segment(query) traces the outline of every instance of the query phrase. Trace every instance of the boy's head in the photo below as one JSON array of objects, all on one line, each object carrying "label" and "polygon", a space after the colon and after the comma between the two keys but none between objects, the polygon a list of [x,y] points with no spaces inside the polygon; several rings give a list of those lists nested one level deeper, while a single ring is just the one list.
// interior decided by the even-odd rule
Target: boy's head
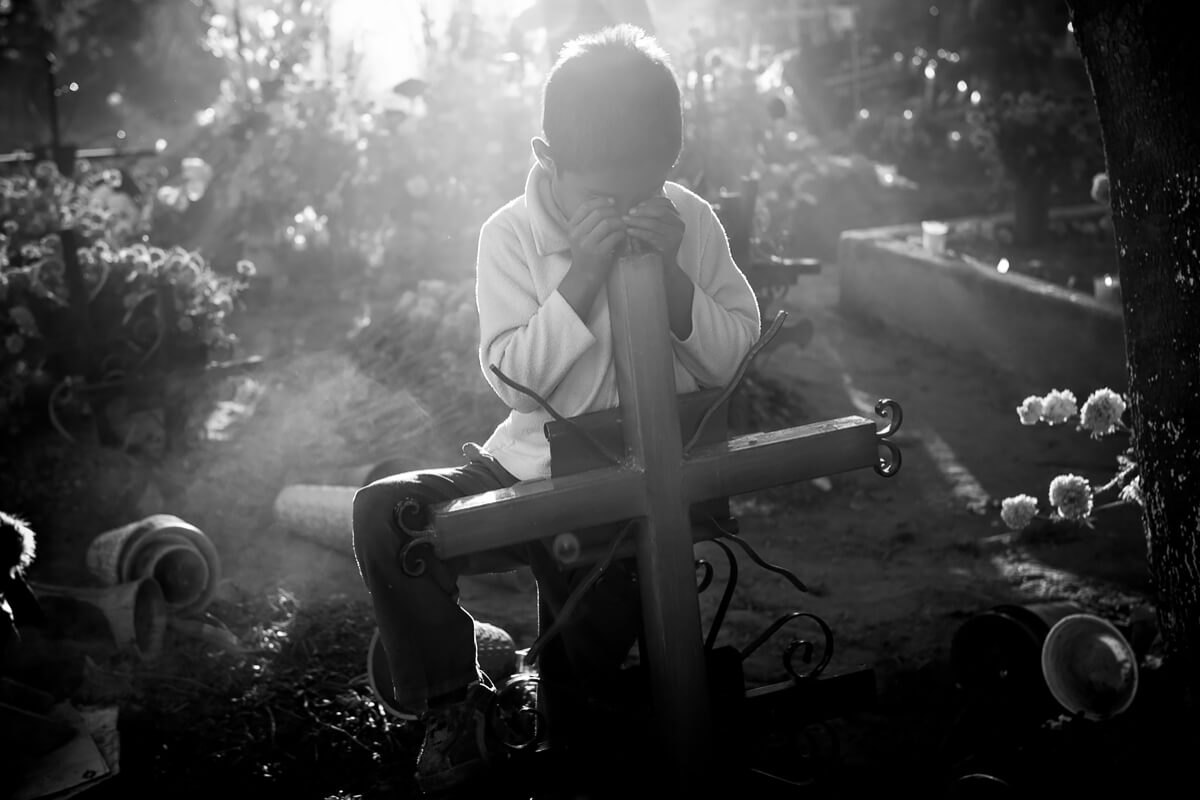
[{"label": "boy's head", "polygon": [[568,217],[583,202],[596,194],[612,196],[622,211],[660,192],[664,181],[678,159],[682,146],[682,119],[680,90],[665,53],[651,36],[633,25],[621,25],[573,40],[564,47],[544,86],[542,128],[544,137],[533,140],[534,154],[551,176],[556,197]]}]

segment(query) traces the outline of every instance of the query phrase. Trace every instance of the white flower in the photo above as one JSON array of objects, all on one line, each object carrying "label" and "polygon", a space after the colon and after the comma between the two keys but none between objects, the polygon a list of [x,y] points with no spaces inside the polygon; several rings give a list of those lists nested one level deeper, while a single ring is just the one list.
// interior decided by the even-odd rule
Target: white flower
[{"label": "white flower", "polygon": [[1141,484],[1141,476],[1137,475],[1127,484],[1122,489],[1119,495],[1120,500],[1126,502],[1144,505],[1144,501]]},{"label": "white flower", "polygon": [[1043,398],[1043,406],[1042,417],[1048,424],[1052,425],[1064,423],[1077,413],[1077,399],[1070,390],[1053,390]]},{"label": "white flower", "polygon": [[1060,518],[1072,520],[1083,519],[1090,515],[1093,505],[1093,492],[1087,479],[1073,474],[1059,475],[1052,480],[1049,489],[1049,502]]},{"label": "white flower", "polygon": [[1126,408],[1126,402],[1120,395],[1108,388],[1102,388],[1093,392],[1085,402],[1080,412],[1080,421],[1083,428],[1089,430],[1095,439],[1114,432],[1120,423],[1120,419]]},{"label": "white flower", "polygon": [[1001,507],[1001,519],[1010,530],[1020,530],[1026,527],[1037,514],[1037,500],[1026,493],[1003,499]]},{"label": "white flower", "polygon": [[1036,424],[1042,417],[1044,410],[1044,403],[1043,398],[1032,395],[1023,400],[1020,406],[1016,409],[1022,425],[1031,426]]},{"label": "white flower", "polygon": [[429,194],[430,188],[430,183],[424,176],[418,175],[406,180],[405,187],[409,194],[415,198],[422,198]]}]

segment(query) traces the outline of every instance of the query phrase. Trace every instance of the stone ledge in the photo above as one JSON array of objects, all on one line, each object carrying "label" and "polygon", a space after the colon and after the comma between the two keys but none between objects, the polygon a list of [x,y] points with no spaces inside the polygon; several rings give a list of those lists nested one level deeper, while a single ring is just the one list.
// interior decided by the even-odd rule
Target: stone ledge
[{"label": "stone ledge", "polygon": [[[960,353],[976,356],[1013,375],[1024,392],[1041,394],[1053,388],[1071,388],[1083,400],[1093,389],[1106,386],[1123,392],[1127,383],[1122,312],[1085,294],[1015,273],[1002,274],[992,268],[951,256],[933,256],[906,237],[920,237],[919,223],[845,232],[840,237],[838,252],[840,307],[845,313],[865,317]],[[1052,219],[1078,219],[1101,214],[1096,205],[1054,210]],[[949,220],[951,226],[983,222],[1003,223],[1011,221],[1011,215],[1001,214],[990,217]]]}]

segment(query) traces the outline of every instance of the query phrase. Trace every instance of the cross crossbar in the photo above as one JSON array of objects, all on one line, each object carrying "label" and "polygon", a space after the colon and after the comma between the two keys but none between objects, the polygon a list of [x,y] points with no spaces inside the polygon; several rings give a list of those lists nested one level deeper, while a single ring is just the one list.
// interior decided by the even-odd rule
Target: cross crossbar
[{"label": "cross crossbar", "polygon": [[[516,484],[512,487],[457,499],[430,507],[433,550],[440,558],[449,558],[545,538],[569,530],[622,521],[645,514],[642,468],[625,463],[617,466]],[[693,503],[873,466],[879,461],[875,422],[860,416],[849,416],[770,432],[738,436],[726,442],[699,447],[681,462],[683,496]]]}]

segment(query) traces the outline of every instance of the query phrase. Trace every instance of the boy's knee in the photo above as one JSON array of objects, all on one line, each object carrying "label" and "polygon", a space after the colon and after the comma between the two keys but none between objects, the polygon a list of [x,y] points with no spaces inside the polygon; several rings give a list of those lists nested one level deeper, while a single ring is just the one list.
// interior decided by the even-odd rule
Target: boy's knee
[{"label": "boy's knee", "polygon": [[369,542],[377,541],[381,538],[392,538],[390,519],[397,499],[395,487],[377,482],[360,488],[354,495],[352,517],[352,536],[355,550],[361,552]]},{"label": "boy's knee", "polygon": [[356,548],[367,539],[382,535],[390,539],[403,532],[397,528],[393,521],[397,505],[406,499],[410,499],[423,507],[428,501],[421,486],[413,482],[398,482],[394,480],[381,480],[369,484],[357,490],[353,499],[352,530]]}]

